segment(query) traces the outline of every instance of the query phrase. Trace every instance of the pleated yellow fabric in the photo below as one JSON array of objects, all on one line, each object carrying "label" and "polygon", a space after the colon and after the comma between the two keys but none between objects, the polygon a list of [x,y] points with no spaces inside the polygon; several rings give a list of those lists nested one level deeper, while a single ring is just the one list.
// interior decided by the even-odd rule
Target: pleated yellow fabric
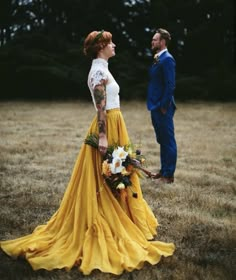
[{"label": "pleated yellow fabric", "polygon": [[[33,233],[14,240],[0,241],[0,247],[11,257],[24,256],[35,270],[42,269],[50,270],[64,268],[69,271],[75,265],[86,275],[90,274],[92,270],[97,269],[101,271],[119,275],[125,270],[129,271],[142,268],[145,261],[156,265],[162,256],[169,256],[173,254],[175,247],[173,243],[166,243],[158,241],[149,241],[156,235],[157,221],[147,203],[143,198],[137,174],[132,175],[132,187],[138,194],[138,198],[133,198],[129,188],[125,196],[119,200],[115,197],[105,183],[101,174],[101,167],[102,159],[99,151],[83,143],[78,156],[68,185],[59,208],[46,224],[36,227]],[[121,146],[128,143],[129,139],[123,117],[119,109],[107,111],[107,134],[109,146],[117,142]],[[87,133],[97,133],[97,118],[95,117]]]}]

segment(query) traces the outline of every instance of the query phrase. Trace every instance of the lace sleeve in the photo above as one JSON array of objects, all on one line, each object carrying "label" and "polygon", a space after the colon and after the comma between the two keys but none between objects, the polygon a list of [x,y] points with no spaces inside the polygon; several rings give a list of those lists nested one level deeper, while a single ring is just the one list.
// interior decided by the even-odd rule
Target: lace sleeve
[{"label": "lace sleeve", "polygon": [[94,90],[94,89],[97,85],[101,85],[102,83],[102,81],[106,81],[107,79],[107,75],[104,71],[100,70],[97,70],[92,73],[90,77],[89,82],[90,83],[93,90]]}]

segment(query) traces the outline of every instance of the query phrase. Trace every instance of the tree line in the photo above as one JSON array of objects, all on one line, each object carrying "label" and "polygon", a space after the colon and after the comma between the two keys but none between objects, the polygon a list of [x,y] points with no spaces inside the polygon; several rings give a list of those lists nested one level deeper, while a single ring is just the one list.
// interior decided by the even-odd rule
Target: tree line
[{"label": "tree line", "polygon": [[235,98],[236,87],[234,82],[236,77],[235,70],[235,43],[233,5],[233,0],[118,0],[114,1],[106,0],[1,0],[0,5],[0,74],[2,87],[0,98],[90,98],[87,87],[87,74],[91,63],[83,54],[83,42],[87,34],[93,30],[109,30],[113,35],[113,39],[117,46],[117,54],[110,62],[110,68],[121,87],[121,97],[128,99],[142,99],[146,97],[147,71],[152,59],[150,47],[151,39],[157,27],[163,27],[170,31],[172,39],[169,49],[177,61],[177,76],[176,99],[210,99],[231,100]]}]

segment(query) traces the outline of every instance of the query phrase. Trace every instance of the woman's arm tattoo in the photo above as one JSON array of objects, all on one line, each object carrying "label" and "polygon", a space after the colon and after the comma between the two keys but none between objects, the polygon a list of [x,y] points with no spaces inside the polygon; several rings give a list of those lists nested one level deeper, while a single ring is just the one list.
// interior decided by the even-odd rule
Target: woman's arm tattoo
[{"label": "woman's arm tattoo", "polygon": [[94,97],[96,104],[97,110],[98,126],[99,134],[106,134],[106,95],[105,86],[103,85],[99,85],[95,87],[94,92]]}]

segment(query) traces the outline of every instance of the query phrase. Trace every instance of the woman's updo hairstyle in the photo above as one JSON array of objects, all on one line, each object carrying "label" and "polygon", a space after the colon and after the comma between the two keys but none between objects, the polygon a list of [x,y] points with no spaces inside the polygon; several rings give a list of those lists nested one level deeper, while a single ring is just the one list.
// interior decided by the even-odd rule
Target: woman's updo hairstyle
[{"label": "woman's updo hairstyle", "polygon": [[112,34],[109,32],[103,30],[101,31],[94,31],[90,33],[89,33],[84,42],[84,54],[92,58],[93,59],[97,57],[99,51],[104,48],[111,42],[112,38]]}]

